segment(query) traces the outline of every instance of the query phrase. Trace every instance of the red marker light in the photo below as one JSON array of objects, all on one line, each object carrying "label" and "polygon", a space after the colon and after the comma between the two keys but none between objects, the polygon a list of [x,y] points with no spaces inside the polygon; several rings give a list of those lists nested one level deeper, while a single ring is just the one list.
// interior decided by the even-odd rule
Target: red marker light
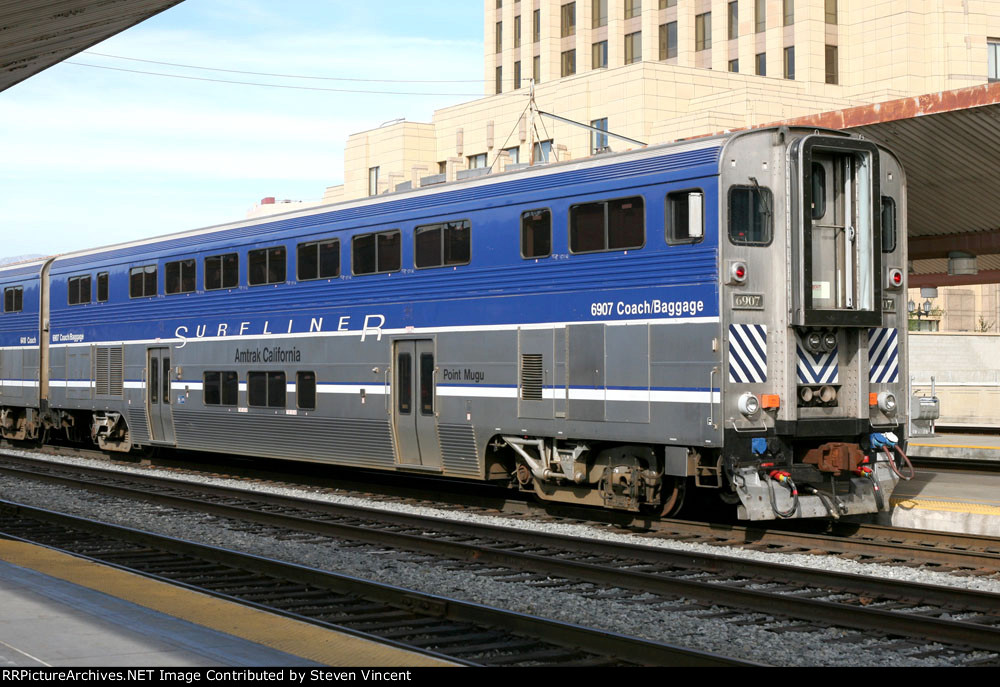
[{"label": "red marker light", "polygon": [[898,272],[893,274],[893,279],[894,283],[899,284],[901,284],[902,279],[902,275]]},{"label": "red marker light", "polygon": [[735,273],[737,277],[742,279],[745,275],[745,270],[743,266],[737,266],[735,272]]}]

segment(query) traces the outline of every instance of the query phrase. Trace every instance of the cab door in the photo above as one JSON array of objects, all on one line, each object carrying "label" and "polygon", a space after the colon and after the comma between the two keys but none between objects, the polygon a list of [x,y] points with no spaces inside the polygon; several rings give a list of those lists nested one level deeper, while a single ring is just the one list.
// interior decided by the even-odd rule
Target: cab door
[{"label": "cab door", "polygon": [[171,364],[169,348],[150,348],[147,352],[147,368],[146,372],[147,410],[150,425],[151,441],[158,443],[176,444],[176,440],[172,418],[171,393]]},{"label": "cab door", "polygon": [[435,376],[436,366],[434,340],[405,340],[394,342],[393,403],[393,422],[395,431],[397,464],[409,468],[442,469],[442,460],[437,428],[437,418]]}]

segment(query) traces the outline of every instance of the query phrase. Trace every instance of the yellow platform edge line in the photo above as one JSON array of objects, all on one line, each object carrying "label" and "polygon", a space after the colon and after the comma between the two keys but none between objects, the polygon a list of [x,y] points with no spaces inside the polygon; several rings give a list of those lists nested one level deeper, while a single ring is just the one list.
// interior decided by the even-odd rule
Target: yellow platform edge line
[{"label": "yellow platform edge line", "polygon": [[947,512],[964,513],[980,515],[1000,516],[1000,507],[984,504],[977,504],[962,502],[952,502],[928,499],[905,497],[890,499],[891,505],[907,510],[935,510]]},{"label": "yellow platform edge line", "polygon": [[96,591],[214,630],[329,666],[347,667],[442,667],[456,664],[320,627],[220,599],[27,543],[0,539],[0,560],[29,569]]}]

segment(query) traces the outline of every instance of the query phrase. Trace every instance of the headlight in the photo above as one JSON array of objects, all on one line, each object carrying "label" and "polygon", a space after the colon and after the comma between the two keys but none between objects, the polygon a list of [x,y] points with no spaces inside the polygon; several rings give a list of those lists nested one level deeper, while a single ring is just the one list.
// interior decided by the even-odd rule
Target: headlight
[{"label": "headlight", "polygon": [[883,413],[887,414],[891,414],[895,413],[897,406],[895,395],[891,392],[881,392],[878,396],[878,406]]},{"label": "headlight", "polygon": [[747,392],[740,397],[738,401],[738,407],[741,413],[748,417],[757,413],[760,408],[760,403],[758,398],[754,394]]}]

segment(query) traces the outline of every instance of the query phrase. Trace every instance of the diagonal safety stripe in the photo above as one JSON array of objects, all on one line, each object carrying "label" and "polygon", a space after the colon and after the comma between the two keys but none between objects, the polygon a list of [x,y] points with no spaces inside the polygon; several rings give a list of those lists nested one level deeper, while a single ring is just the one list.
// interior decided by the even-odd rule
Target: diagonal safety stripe
[{"label": "diagonal safety stripe", "polygon": [[730,382],[739,383],[761,383],[767,381],[767,356],[766,352],[767,330],[766,325],[743,325],[731,324],[729,330]]}]

